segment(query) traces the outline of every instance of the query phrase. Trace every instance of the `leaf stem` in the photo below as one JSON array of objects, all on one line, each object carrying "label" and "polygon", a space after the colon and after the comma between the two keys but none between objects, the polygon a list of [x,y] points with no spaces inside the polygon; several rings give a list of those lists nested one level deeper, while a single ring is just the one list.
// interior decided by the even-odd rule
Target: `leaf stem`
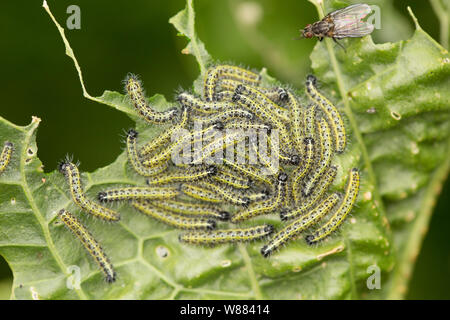
[{"label": "leaf stem", "polygon": [[[373,187],[374,202],[380,212],[380,216],[387,222],[386,213],[381,196],[380,195],[377,186],[377,179],[371,164],[370,158],[361,133],[355,119],[348,100],[347,97],[347,91],[336,57],[331,38],[325,38],[325,42],[336,78],[338,89],[344,105],[344,111],[349,121],[358,144],[360,148],[370,183]],[[321,20],[324,16],[324,12],[318,1],[311,1],[316,7]],[[390,227],[388,225],[387,229],[388,235],[391,241]],[[355,295],[355,290],[352,290],[352,295]]]},{"label": "leaf stem", "polygon": [[239,244],[238,247],[248,271],[250,282],[251,282],[252,290],[257,300],[262,300],[263,298],[254,270],[252,265],[251,260],[246,249],[243,244]]}]

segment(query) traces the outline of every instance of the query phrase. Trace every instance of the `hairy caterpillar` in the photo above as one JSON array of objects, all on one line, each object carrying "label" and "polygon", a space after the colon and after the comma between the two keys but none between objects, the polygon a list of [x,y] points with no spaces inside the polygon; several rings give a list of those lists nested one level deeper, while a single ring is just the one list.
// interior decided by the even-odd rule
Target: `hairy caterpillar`
[{"label": "hairy caterpillar", "polygon": [[104,202],[120,201],[138,199],[169,199],[178,196],[179,192],[177,188],[171,187],[125,187],[123,188],[118,188],[112,189],[105,191],[99,192],[98,197],[99,201]]},{"label": "hairy caterpillar", "polygon": [[292,135],[295,148],[298,152],[302,152],[302,144],[304,136],[303,131],[303,112],[302,107],[299,102],[297,98],[290,92],[286,91],[288,98],[288,102],[291,120],[290,125],[290,130]]},{"label": "hairy caterpillar", "polygon": [[278,175],[277,182],[274,197],[266,200],[252,204],[248,209],[241,211],[237,213],[231,218],[231,222],[236,223],[244,221],[259,215],[272,212],[278,209],[282,205],[284,197],[285,185],[287,183],[288,177],[286,173],[282,172]]},{"label": "hairy caterpillar", "polygon": [[310,235],[305,238],[306,242],[311,245],[327,237],[340,226],[347,216],[352,209],[357,197],[359,191],[360,183],[360,177],[359,172],[357,168],[352,168],[350,172],[345,194],[342,202],[331,218],[322,226],[317,230]]},{"label": "hairy caterpillar", "polygon": [[264,109],[268,112],[270,112],[276,117],[284,121],[290,122],[289,111],[282,107],[278,105],[256,88],[251,87],[247,86],[241,84],[236,87],[235,91],[237,94],[244,95],[248,97],[257,103],[260,107]]},{"label": "hairy caterpillar", "polygon": [[[279,87],[275,87],[267,88],[258,86],[253,88],[257,89],[261,93],[271,100],[275,102],[281,101],[286,101],[288,98],[287,91],[283,88]],[[221,79],[218,84],[217,87],[225,91],[235,91],[238,86],[242,84],[242,82],[237,80],[229,79]]]},{"label": "hairy caterpillar", "polygon": [[90,214],[98,218],[102,219],[106,221],[120,221],[120,214],[108,208],[102,206],[86,198],[86,197],[82,189],[81,182],[80,174],[77,166],[74,164],[66,160],[66,161],[61,162],[58,166],[59,171],[64,174],[69,184],[70,188],[70,192],[73,200],[81,209]]},{"label": "hairy caterpillar", "polygon": [[179,241],[191,244],[200,245],[204,245],[213,246],[218,244],[231,243],[244,242],[248,242],[264,238],[271,234],[274,230],[274,226],[267,224],[253,227],[236,229],[216,230],[203,232],[199,232],[195,231],[182,234],[179,235]]},{"label": "hairy caterpillar", "polygon": [[165,164],[170,159],[172,155],[177,154],[183,147],[185,143],[190,143],[191,137],[189,133],[184,134],[164,149],[163,149],[157,154],[149,158],[144,159],[142,162],[143,165],[150,168],[159,167]]},{"label": "hairy caterpillar", "polygon": [[304,134],[306,138],[309,138],[314,139],[315,137],[315,123],[316,111],[316,107],[313,103],[306,108],[306,109],[304,113],[304,117],[303,121],[304,127]]},{"label": "hairy caterpillar", "polygon": [[224,221],[229,220],[230,216],[229,212],[219,210],[213,206],[205,204],[185,202],[186,201],[169,200],[165,200],[161,201],[157,200],[156,201],[152,201],[152,205],[156,206],[156,207],[176,213],[188,216],[199,216],[213,218]]},{"label": "hairy caterpillar", "polygon": [[146,144],[139,149],[139,156],[144,157],[150,154],[167,143],[171,140],[173,134],[177,131],[185,128],[188,122],[189,118],[189,107],[183,107],[182,109],[180,121],[175,125],[170,127],[157,137]]},{"label": "hairy caterpillar", "polygon": [[319,181],[317,186],[314,189],[312,193],[308,197],[299,199],[299,205],[295,209],[291,210],[285,210],[281,211],[280,216],[281,220],[283,221],[297,217],[306,214],[317,202],[324,194],[330,185],[333,181],[337,174],[337,166],[330,166],[324,174]]},{"label": "hairy caterpillar", "polygon": [[295,202],[297,203],[300,192],[301,184],[304,178],[309,171],[313,164],[314,158],[314,152],[315,146],[314,148],[315,143],[313,139],[309,138],[305,138],[303,142],[304,142],[304,146],[303,159],[302,164],[295,169],[292,174],[293,175],[292,188],[292,192]]},{"label": "hairy caterpillar", "polygon": [[271,186],[273,185],[272,181],[268,178],[257,168],[251,165],[242,164],[238,164],[233,161],[231,161],[224,157],[223,162],[224,164],[233,169],[250,178],[251,179],[259,181]]},{"label": "hairy caterpillar", "polygon": [[232,100],[234,95],[234,91],[224,90],[215,94],[215,100],[219,101],[220,102],[232,102]]},{"label": "hairy caterpillar", "polygon": [[242,83],[245,83],[253,85],[259,85],[262,77],[258,74],[253,72],[236,66],[230,65],[218,65],[208,69],[207,73],[204,80],[204,97],[206,102],[213,101],[215,96],[215,91],[217,84],[220,79],[233,79],[238,80]]},{"label": "hairy caterpillar", "polygon": [[239,176],[234,173],[228,171],[224,171],[221,167],[218,171],[213,177],[212,175],[212,179],[218,182],[240,189],[248,189],[250,186],[250,180]]},{"label": "hairy caterpillar", "polygon": [[7,167],[10,162],[13,150],[13,143],[6,141],[4,144],[4,146],[0,155],[0,174],[1,174],[5,171]]},{"label": "hairy caterpillar", "polygon": [[204,146],[201,150],[199,154],[194,154],[194,158],[193,163],[196,164],[204,163],[210,160],[214,154],[217,158],[221,159],[223,155],[223,151],[230,146],[245,140],[246,135],[239,131],[234,131],[230,133],[227,132],[219,138],[212,141]]},{"label": "hairy caterpillar", "polygon": [[153,123],[163,123],[167,122],[171,120],[177,115],[178,111],[175,107],[164,112],[159,112],[152,109],[148,104],[143,91],[141,83],[136,76],[132,74],[128,74],[125,80],[127,92],[135,108],[138,112],[140,116],[148,122]]},{"label": "hairy caterpillar", "polygon": [[106,281],[110,283],[115,281],[116,277],[116,273],[109,259],[100,245],[86,228],[78,219],[65,209],[61,209],[58,213],[58,215],[61,220],[65,225],[81,242],[90,255],[95,261],[105,276]]},{"label": "hairy caterpillar", "polygon": [[161,222],[173,227],[180,229],[207,230],[213,230],[216,226],[216,222],[211,219],[199,217],[190,217],[178,215],[170,212],[159,209],[153,206],[150,201],[146,200],[133,200],[131,204],[134,208],[143,213]]},{"label": "hairy caterpillar", "polygon": [[244,95],[238,93],[233,96],[233,102],[237,103],[244,108],[245,108],[252,112],[255,116],[259,118],[264,122],[266,121],[270,123],[272,127],[272,131],[276,129],[280,137],[280,142],[282,145],[285,152],[290,153],[292,148],[290,136],[284,123],[280,119],[270,112],[266,110],[259,104],[250,98]]},{"label": "hairy caterpillar", "polygon": [[269,98],[271,100],[275,102],[284,102],[288,101],[289,97],[288,92],[287,90],[281,87],[263,88],[258,87],[260,88],[257,89],[263,94]]},{"label": "hairy caterpillar", "polygon": [[217,167],[213,165],[207,167],[202,165],[201,168],[182,170],[173,171],[162,175],[155,176],[151,178],[147,179],[147,184],[152,185],[158,185],[171,183],[182,182],[190,182],[197,181],[216,174],[217,172]]},{"label": "hairy caterpillar", "polygon": [[224,127],[226,129],[236,129],[253,130],[257,130],[255,131],[261,130],[265,130],[268,134],[270,133],[272,128],[269,124],[259,123],[250,122],[245,120],[233,120],[235,121],[230,121],[225,124]]},{"label": "hairy caterpillar", "polygon": [[340,199],[340,195],[337,193],[333,193],[324,200],[316,207],[312,210],[306,214],[298,218],[286,226],[276,233],[273,237],[266,245],[262,247],[261,254],[266,258],[281,246],[300,233],[319,221],[319,220],[329,212],[330,212]]},{"label": "hairy caterpillar", "polygon": [[192,121],[196,122],[196,121],[200,123],[205,126],[216,123],[216,122],[220,122],[224,123],[234,119],[243,119],[253,120],[254,116],[252,113],[242,109],[236,108],[230,108],[223,111],[218,112],[212,115],[199,117],[192,117]]},{"label": "hairy caterpillar", "polygon": [[136,130],[130,129],[127,134],[127,141],[126,143],[128,159],[134,169],[139,175],[147,177],[156,175],[166,170],[168,166],[167,159],[166,161],[162,161],[157,165],[151,166],[153,167],[144,166],[139,157],[137,151],[137,140],[138,134]]},{"label": "hairy caterpillar", "polygon": [[346,144],[346,136],[344,123],[341,116],[338,111],[336,107],[324,96],[318,91],[316,87],[317,79],[312,75],[308,75],[306,82],[306,93],[310,99],[319,105],[322,110],[325,114],[330,125],[331,126],[335,141],[335,148],[336,152],[341,153],[344,151]]},{"label": "hairy caterpillar", "polygon": [[251,200],[247,197],[243,197],[238,194],[235,193],[230,190],[230,187],[207,182],[206,181],[202,181],[198,183],[200,184],[200,186],[204,187],[214,192],[219,196],[223,198],[224,201],[237,205],[248,206]]},{"label": "hairy caterpillar", "polygon": [[218,101],[205,102],[198,98],[190,94],[186,93],[182,93],[177,96],[177,99],[181,105],[188,107],[202,113],[213,113],[227,109],[233,107],[233,104],[226,102],[216,102]]},{"label": "hairy caterpillar", "polygon": [[322,175],[325,170],[327,169],[330,164],[332,155],[332,143],[330,130],[328,125],[325,119],[321,119],[318,126],[319,132],[321,151],[320,161],[316,165],[310,177],[304,184],[302,191],[302,193],[305,197],[309,196],[315,185]]},{"label": "hairy caterpillar", "polygon": [[188,184],[184,183],[186,184],[181,185],[181,191],[185,194],[195,199],[203,201],[215,203],[219,203],[223,202],[223,198],[221,196],[214,192],[205,188],[192,184]]}]

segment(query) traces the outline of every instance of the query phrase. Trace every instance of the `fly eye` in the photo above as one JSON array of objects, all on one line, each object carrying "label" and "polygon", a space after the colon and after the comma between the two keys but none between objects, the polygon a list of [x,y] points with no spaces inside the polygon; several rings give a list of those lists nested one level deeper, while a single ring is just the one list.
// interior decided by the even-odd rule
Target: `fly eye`
[{"label": "fly eye", "polygon": [[313,36],[312,32],[306,32],[305,34],[305,38],[312,38]]}]

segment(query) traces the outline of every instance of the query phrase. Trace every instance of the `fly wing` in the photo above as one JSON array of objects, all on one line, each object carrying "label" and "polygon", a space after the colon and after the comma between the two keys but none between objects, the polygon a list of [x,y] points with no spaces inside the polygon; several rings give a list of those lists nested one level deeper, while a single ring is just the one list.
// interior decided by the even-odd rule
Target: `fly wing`
[{"label": "fly wing", "polygon": [[354,4],[338,10],[334,11],[329,14],[333,19],[338,19],[347,16],[351,16],[355,19],[359,19],[358,20],[362,19],[368,15],[371,11],[371,9],[369,5],[365,4]]},{"label": "fly wing", "polygon": [[362,21],[371,11],[370,5],[365,4],[355,4],[339,10],[330,13],[330,17],[333,19],[334,25],[334,30],[335,38],[356,37],[361,37],[369,34],[373,31],[374,27],[373,25],[367,22]]}]

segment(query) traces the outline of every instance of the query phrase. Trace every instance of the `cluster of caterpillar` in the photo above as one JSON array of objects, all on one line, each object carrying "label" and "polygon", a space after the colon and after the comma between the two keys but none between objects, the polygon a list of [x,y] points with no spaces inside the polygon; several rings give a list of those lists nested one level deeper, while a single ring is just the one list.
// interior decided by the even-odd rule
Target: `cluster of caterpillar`
[{"label": "cluster of caterpillar", "polygon": [[[265,258],[294,238],[306,232],[305,240],[310,245],[325,239],[340,226],[352,209],[359,191],[359,171],[355,168],[350,170],[345,194],[327,192],[338,172],[338,167],[332,164],[333,154],[344,152],[346,144],[345,126],[337,108],[317,90],[317,79],[311,75],[306,78],[305,90],[310,103],[306,106],[290,88],[264,86],[258,73],[232,65],[215,65],[208,69],[203,81],[203,97],[184,92],[177,95],[180,107],[158,112],[148,103],[141,83],[135,75],[128,75],[125,81],[127,95],[140,117],[148,123],[168,126],[162,133],[149,141],[139,141],[139,133],[132,128],[127,132],[126,145],[128,161],[137,174],[147,178],[147,185],[116,188],[101,191],[98,195],[98,202],[125,201],[138,211],[169,226],[188,231],[179,235],[179,241],[193,245],[212,245],[259,240],[270,237],[260,252]],[[107,221],[119,221],[119,213],[86,198],[82,190],[80,176],[76,165],[66,161],[59,166],[69,183],[73,200],[84,211]],[[227,221],[231,224],[239,224],[255,217],[278,212],[282,221],[292,220],[279,230],[269,224],[246,227],[240,226],[218,229],[218,221]],[[109,280],[114,278],[104,270]],[[324,224],[314,229],[324,219]]]}]

